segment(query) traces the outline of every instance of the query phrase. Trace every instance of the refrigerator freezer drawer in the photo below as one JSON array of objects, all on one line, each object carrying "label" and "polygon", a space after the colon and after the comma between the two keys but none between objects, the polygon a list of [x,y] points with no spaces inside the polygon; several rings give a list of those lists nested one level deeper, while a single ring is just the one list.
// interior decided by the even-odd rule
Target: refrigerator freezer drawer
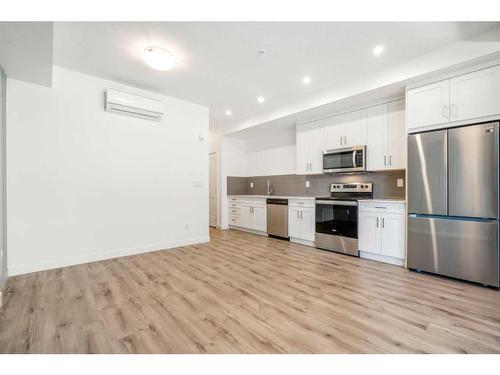
[{"label": "refrigerator freezer drawer", "polygon": [[482,221],[464,220],[408,215],[408,238],[407,261],[408,268],[416,269],[493,286],[499,287],[499,261],[498,238],[498,221]]}]

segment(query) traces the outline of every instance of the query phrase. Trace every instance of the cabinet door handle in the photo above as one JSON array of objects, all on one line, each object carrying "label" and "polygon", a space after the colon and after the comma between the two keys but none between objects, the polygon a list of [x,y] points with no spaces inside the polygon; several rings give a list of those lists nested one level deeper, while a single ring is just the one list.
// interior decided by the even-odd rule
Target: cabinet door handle
[{"label": "cabinet door handle", "polygon": [[384,166],[388,165],[387,164],[387,157],[388,156],[384,155]]},{"label": "cabinet door handle", "polygon": [[451,104],[451,114],[453,117],[457,117],[457,108],[456,104]]},{"label": "cabinet door handle", "polygon": [[297,219],[299,219],[299,211],[297,211]]},{"label": "cabinet door handle", "polygon": [[342,140],[342,136],[340,136],[340,145],[342,145],[343,144]]},{"label": "cabinet door handle", "polygon": [[348,137],[344,136],[344,145],[348,144],[347,143],[347,138]]},{"label": "cabinet door handle", "polygon": [[379,219],[377,216],[376,221],[376,226],[378,229],[379,225]]},{"label": "cabinet door handle", "polygon": [[300,211],[300,217],[302,220],[303,216],[303,211]]},{"label": "cabinet door handle", "polygon": [[375,206],[376,209],[385,209],[388,207]]},{"label": "cabinet door handle", "polygon": [[389,165],[392,166],[392,155],[390,155],[389,158]]},{"label": "cabinet door handle", "polygon": [[443,117],[448,118],[449,116],[448,109],[448,105],[445,104],[443,107]]}]

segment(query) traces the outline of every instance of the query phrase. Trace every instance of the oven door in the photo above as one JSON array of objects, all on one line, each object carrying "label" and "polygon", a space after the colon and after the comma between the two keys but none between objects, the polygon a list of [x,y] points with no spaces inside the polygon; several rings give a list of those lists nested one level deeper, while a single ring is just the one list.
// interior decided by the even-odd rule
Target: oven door
[{"label": "oven door", "polygon": [[322,249],[325,249],[352,255],[358,256],[358,244],[357,240],[358,234],[358,209],[356,201],[316,200],[316,215],[315,224],[316,228],[315,241],[315,246]]},{"label": "oven door", "polygon": [[323,151],[323,172],[326,173],[365,171],[365,146],[358,146],[356,147],[352,147],[340,149]]}]

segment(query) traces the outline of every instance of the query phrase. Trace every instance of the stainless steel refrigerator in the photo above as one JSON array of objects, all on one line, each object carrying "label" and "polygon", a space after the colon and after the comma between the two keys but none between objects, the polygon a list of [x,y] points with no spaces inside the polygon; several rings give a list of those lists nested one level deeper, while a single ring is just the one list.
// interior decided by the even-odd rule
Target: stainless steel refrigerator
[{"label": "stainless steel refrigerator", "polygon": [[499,122],[488,123],[408,135],[408,225],[407,264],[408,268],[434,273],[475,282],[490,286],[499,287],[499,142]]}]

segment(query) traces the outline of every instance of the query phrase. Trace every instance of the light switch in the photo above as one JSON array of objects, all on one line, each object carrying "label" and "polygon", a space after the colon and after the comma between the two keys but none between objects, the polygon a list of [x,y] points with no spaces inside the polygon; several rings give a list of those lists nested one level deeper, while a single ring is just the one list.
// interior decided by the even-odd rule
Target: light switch
[{"label": "light switch", "polygon": [[253,186],[253,182],[250,182],[250,188],[253,188],[254,184]]},{"label": "light switch", "polygon": [[404,185],[403,179],[399,179],[398,177],[397,182],[397,187],[403,187]]},{"label": "light switch", "polygon": [[310,181],[306,181],[306,187],[309,188],[310,186]]}]

